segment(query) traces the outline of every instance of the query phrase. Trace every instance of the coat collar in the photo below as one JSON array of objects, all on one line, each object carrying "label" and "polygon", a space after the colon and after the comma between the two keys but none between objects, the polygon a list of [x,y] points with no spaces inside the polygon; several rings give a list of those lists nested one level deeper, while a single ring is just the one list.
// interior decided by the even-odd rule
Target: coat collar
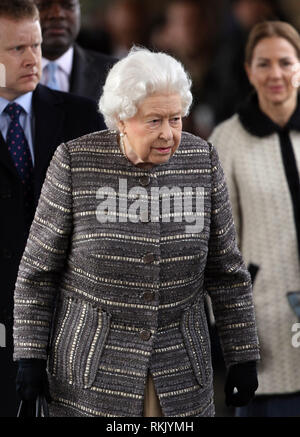
[{"label": "coat collar", "polygon": [[55,92],[39,84],[33,94],[33,108],[35,119],[35,127],[34,148],[36,160],[36,167],[40,167],[41,163],[48,162],[49,145],[55,145],[63,127],[64,115],[61,105],[63,101],[63,93]]},{"label": "coat collar", "polygon": [[262,137],[270,135],[275,132],[279,133],[283,131],[287,131],[294,130],[300,131],[300,101],[299,96],[297,106],[294,112],[288,122],[283,128],[274,122],[264,113],[263,113],[259,107],[257,95],[256,93],[252,93],[246,101],[240,108],[238,112],[239,119],[243,126],[249,133],[259,137]]},{"label": "coat collar", "polygon": [[71,74],[70,79],[70,92],[76,94],[85,96],[89,96],[87,89],[92,85],[93,85],[98,76],[98,73],[89,59],[88,52],[84,50],[76,44],[74,44],[74,50],[73,65]]}]

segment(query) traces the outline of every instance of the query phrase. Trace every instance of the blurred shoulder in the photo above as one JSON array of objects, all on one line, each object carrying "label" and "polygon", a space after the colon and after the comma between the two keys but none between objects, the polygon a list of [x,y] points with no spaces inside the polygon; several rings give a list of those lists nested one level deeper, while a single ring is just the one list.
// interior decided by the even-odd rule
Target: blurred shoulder
[{"label": "blurred shoulder", "polygon": [[224,148],[231,147],[235,144],[241,144],[249,135],[240,122],[238,114],[234,114],[233,116],[216,126],[213,131],[208,140],[210,142],[218,149],[221,147]]},{"label": "blurred shoulder", "polygon": [[229,134],[237,129],[242,128],[243,130],[243,128],[240,122],[238,114],[234,114],[234,115],[227,119],[222,122],[216,126],[215,127],[212,133],[209,138],[209,141],[216,136],[220,135],[221,133],[225,135]]},{"label": "blurred shoulder", "polygon": [[118,59],[108,55],[88,49],[83,48],[75,43],[74,49],[75,51],[75,56],[78,56],[82,61],[86,61],[95,64],[99,66],[113,66],[118,60]]}]

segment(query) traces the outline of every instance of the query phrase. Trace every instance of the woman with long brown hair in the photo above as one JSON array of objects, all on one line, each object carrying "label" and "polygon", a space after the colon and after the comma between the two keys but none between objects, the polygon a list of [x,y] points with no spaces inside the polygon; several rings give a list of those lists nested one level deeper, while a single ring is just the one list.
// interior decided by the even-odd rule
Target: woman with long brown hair
[{"label": "woman with long brown hair", "polygon": [[258,368],[259,386],[256,397],[249,406],[239,409],[236,414],[244,416],[300,416],[300,380],[299,349],[295,348],[292,341],[292,328],[297,319],[288,301],[288,293],[300,289],[300,272],[299,267],[300,245],[300,191],[299,178],[300,158],[300,110],[297,85],[297,72],[300,56],[300,35],[288,22],[270,21],[257,24],[250,33],[246,49],[246,69],[249,80],[255,91],[235,115],[218,126],[213,133],[210,139],[218,151],[227,178],[235,223],[237,228],[240,248],[252,277],[254,298],[262,356],[261,362]]}]

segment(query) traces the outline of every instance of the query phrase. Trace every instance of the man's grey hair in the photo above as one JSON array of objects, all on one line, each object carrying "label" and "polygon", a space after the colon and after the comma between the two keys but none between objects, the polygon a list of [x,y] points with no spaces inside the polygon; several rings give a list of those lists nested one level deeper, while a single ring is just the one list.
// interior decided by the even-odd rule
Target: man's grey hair
[{"label": "man's grey hair", "polygon": [[155,93],[170,94],[176,93],[180,95],[182,106],[182,116],[186,116],[192,103],[191,84],[191,79],[181,63],[171,56],[161,52],[156,53],[144,48],[139,48],[134,46],[126,57],[115,64],[110,71],[107,77],[99,103],[99,108],[104,117],[107,127],[111,130],[117,130],[117,124],[119,120],[126,120],[132,117],[136,114],[139,104],[147,97]]}]

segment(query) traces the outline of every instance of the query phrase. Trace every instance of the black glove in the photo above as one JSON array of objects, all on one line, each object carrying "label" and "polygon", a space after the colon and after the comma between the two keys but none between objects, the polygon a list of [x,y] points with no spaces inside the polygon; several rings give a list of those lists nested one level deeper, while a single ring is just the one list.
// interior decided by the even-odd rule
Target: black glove
[{"label": "black glove", "polygon": [[18,370],[16,380],[16,388],[17,394],[20,400],[27,401],[28,405],[34,403],[38,395],[43,395],[49,404],[52,401],[49,390],[49,384],[46,369],[46,360],[40,359],[22,359],[18,361]]},{"label": "black glove", "polygon": [[[227,374],[225,386],[226,404],[228,406],[233,406],[235,407],[244,406],[248,404],[254,396],[255,392],[258,387],[258,383],[256,365],[256,361],[250,361],[232,365],[229,369]],[[236,388],[238,392],[234,393],[234,388]]]}]

